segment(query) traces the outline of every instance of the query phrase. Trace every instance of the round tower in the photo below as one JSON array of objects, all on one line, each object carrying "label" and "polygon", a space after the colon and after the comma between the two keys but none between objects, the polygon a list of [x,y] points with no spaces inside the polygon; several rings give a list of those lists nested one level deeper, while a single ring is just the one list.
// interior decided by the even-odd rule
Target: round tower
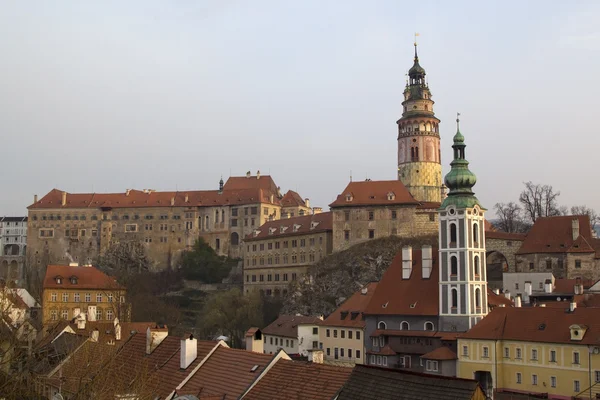
[{"label": "round tower", "polygon": [[409,71],[404,96],[402,117],[397,121],[398,127],[398,178],[407,188],[416,200],[424,202],[441,202],[443,193],[439,127],[440,120],[434,116],[434,102],[431,98],[431,93],[425,79],[425,70],[420,66],[417,51],[417,43],[415,42],[415,49],[414,64]]}]

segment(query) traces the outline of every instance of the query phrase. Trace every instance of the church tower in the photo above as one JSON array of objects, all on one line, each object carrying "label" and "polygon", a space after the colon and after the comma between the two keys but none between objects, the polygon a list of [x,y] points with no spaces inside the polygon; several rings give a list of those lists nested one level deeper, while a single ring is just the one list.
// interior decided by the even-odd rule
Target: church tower
[{"label": "church tower", "polygon": [[441,180],[441,160],[439,126],[440,120],[435,117],[433,108],[434,102],[431,98],[431,93],[425,79],[425,70],[420,66],[417,51],[417,43],[414,42],[415,49],[414,64],[409,71],[407,83],[404,92],[403,110],[402,117],[397,121],[398,127],[398,178],[406,187],[416,200],[424,202],[432,202],[441,203],[443,186]]},{"label": "church tower", "polygon": [[449,190],[448,196],[444,200],[439,210],[440,231],[439,236],[439,256],[440,262],[439,279],[440,323],[442,331],[467,331],[488,313],[486,268],[485,261],[485,227],[484,210],[472,190],[477,178],[468,168],[468,162],[465,157],[465,146],[464,138],[459,129],[459,121],[457,117],[457,132],[453,139],[453,159],[450,172],[445,176],[445,183]]}]

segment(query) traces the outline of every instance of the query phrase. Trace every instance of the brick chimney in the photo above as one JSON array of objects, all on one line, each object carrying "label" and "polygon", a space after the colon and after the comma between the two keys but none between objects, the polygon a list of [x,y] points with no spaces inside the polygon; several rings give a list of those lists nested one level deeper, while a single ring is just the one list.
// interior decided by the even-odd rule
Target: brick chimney
[{"label": "brick chimney", "polygon": [[190,334],[185,336],[181,339],[180,360],[180,369],[186,369],[197,357],[197,339],[194,338],[193,335]]},{"label": "brick chimney", "polygon": [[309,198],[305,198],[305,206],[308,208],[310,208],[310,202]]},{"label": "brick chimney", "polygon": [[148,327],[146,334],[146,354],[151,354],[154,350],[168,335],[168,330],[165,324],[164,328],[158,327],[152,328]]},{"label": "brick chimney", "polygon": [[260,179],[260,175],[261,177],[260,173],[260,172],[261,171],[257,170],[256,177],[257,180]]},{"label": "brick chimney", "polygon": [[402,249],[402,279],[409,279],[412,272],[412,247],[410,246],[404,246]]},{"label": "brick chimney", "polygon": [[578,277],[577,276],[576,281],[574,288],[574,294],[578,295],[582,295],[584,292],[582,281],[580,277]]},{"label": "brick chimney", "polygon": [[580,235],[579,219],[577,217],[572,220],[572,236],[574,242]]},{"label": "brick chimney", "polygon": [[38,195],[36,194],[34,194],[34,203],[37,203],[38,201]]},{"label": "brick chimney", "polygon": [[63,191],[62,193],[62,197],[61,204],[62,206],[66,206],[67,202],[67,193]]},{"label": "brick chimney", "polygon": [[515,298],[514,299],[514,307],[520,308],[521,306],[522,308],[522,301],[521,294],[517,294]]},{"label": "brick chimney", "polygon": [[422,248],[422,278],[425,279],[429,279],[431,275],[432,269],[432,246],[428,245],[423,245]]}]

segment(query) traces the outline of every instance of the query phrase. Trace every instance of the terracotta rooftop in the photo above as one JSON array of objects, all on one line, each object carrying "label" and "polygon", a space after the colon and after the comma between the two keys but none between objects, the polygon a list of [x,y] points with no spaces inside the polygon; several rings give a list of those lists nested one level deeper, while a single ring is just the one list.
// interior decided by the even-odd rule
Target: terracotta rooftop
[{"label": "terracotta rooftop", "polygon": [[306,207],[306,204],[304,200],[297,192],[290,190],[282,197],[281,202],[282,207],[296,207],[300,206],[302,207]]},{"label": "terracotta rooftop", "polygon": [[486,230],[485,235],[486,239],[497,239],[515,241],[524,241],[527,235],[523,233],[510,233],[499,231],[490,231]]},{"label": "terracotta rooftop", "polygon": [[[98,343],[106,343],[110,341],[115,341],[118,345],[119,343],[116,339],[114,322],[86,321],[85,328],[83,329],[78,329],[77,323],[71,321],[69,324],[70,329],[72,329],[75,334],[89,337],[94,330],[97,329],[99,333]],[[121,329],[121,344],[125,343],[129,337],[137,333],[145,334],[148,327],[156,327],[156,322],[119,322]]]},{"label": "terracotta rooftop", "polygon": [[371,300],[365,310],[365,314],[376,315],[422,315],[437,316],[439,307],[439,295],[438,291],[439,273],[438,248],[432,248],[432,271],[429,278],[422,278],[422,251],[412,249],[412,272],[409,279],[402,279],[402,250],[397,254],[379,282]]},{"label": "terracotta rooftop", "polygon": [[369,354],[373,354],[380,355],[393,356],[397,355],[396,351],[395,351],[391,348],[389,344],[387,344],[378,351],[372,351],[374,350],[368,351],[366,352]]},{"label": "terracotta rooftop", "polygon": [[[459,339],[476,339],[507,340],[554,343],[592,345],[600,345],[600,308],[576,308],[574,312],[565,312],[564,308],[537,307],[517,308],[503,308],[494,309],[476,325],[467,332],[459,335]],[[569,327],[573,325],[583,325],[588,327],[581,341],[572,341]]]},{"label": "terracotta rooftop", "polygon": [[452,351],[449,347],[445,346],[441,346],[434,350],[421,356],[421,358],[433,360],[445,361],[446,360],[456,360],[457,356],[455,352]]},{"label": "terracotta rooftop", "polygon": [[488,288],[487,292],[487,296],[488,306],[491,307],[497,307],[503,305],[506,307],[510,307],[514,306],[514,305],[513,301],[507,298],[503,295],[494,293],[492,289]]},{"label": "terracotta rooftop", "polygon": [[350,182],[344,190],[330,206],[331,208],[344,207],[384,205],[411,205],[418,206],[420,203],[416,200],[413,197],[402,183],[398,180],[392,180],[390,181],[362,181]]},{"label": "terracotta rooftop", "polygon": [[[107,275],[95,267],[87,266],[48,265],[43,285],[43,289],[110,289],[114,290],[124,288],[117,283],[116,279]],[[72,277],[76,278],[75,283],[70,282]],[[57,278],[62,278],[59,284]]]},{"label": "terracotta rooftop", "polygon": [[304,316],[281,315],[277,319],[262,330],[263,334],[277,336],[294,338],[298,338],[298,324],[313,324],[318,325],[323,322],[319,317]]},{"label": "terracotta rooftop", "polygon": [[220,396],[222,400],[238,399],[260,375],[267,366],[274,360],[276,356],[219,346],[182,387],[177,391],[177,395],[190,394],[202,398],[206,396]]},{"label": "terracotta rooftop", "polygon": [[286,237],[299,235],[303,235],[321,232],[332,231],[332,212],[326,212],[317,214],[301,216],[271,221],[266,222],[256,230],[257,234],[250,234],[246,236],[245,241],[249,241],[274,238]]},{"label": "terracotta rooftop", "polygon": [[[596,249],[589,243],[593,243],[589,217],[587,216],[555,216],[549,217],[538,218],[529,232],[520,248],[516,254],[547,253],[564,253],[568,252],[585,253],[589,253],[600,251],[600,249]],[[574,219],[578,219],[580,236],[575,240],[573,240],[572,223]]]},{"label": "terracotta rooftop", "polygon": [[260,189],[266,193],[272,193],[276,195],[279,190],[274,181],[270,175],[245,175],[247,176],[233,177],[229,177],[225,183],[223,189],[225,191],[234,190]]},{"label": "terracotta rooftop", "polygon": [[[337,400],[362,400],[366,399],[389,400],[427,400],[450,399],[458,400],[465,399],[481,398],[485,397],[475,380],[470,380],[418,373],[409,371],[357,365],[339,394]],[[480,395],[476,396],[477,391]]]},{"label": "terracotta rooftop", "polygon": [[280,359],[274,365],[243,398],[248,400],[291,399],[316,400],[331,400],[345,383],[352,372],[352,368],[334,366],[298,361],[292,361]]},{"label": "terracotta rooftop", "polygon": [[363,313],[372,298],[377,286],[377,281],[369,283],[363,288],[354,293],[351,297],[344,302],[331,314],[325,319],[321,325],[331,326],[348,327],[363,328],[365,324]]},{"label": "terracotta rooftop", "polygon": [[[577,283],[578,279],[556,278],[554,281],[554,285],[553,292],[560,293],[564,293],[575,294],[575,286]],[[581,279],[581,283],[584,289],[588,289],[593,286],[596,281],[591,279]]]}]

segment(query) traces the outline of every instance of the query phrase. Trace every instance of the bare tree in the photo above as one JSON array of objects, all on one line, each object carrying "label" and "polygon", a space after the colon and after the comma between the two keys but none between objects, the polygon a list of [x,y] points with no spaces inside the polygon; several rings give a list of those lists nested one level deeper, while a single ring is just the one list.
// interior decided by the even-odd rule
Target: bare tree
[{"label": "bare tree", "polygon": [[551,185],[547,185],[535,184],[530,181],[524,183],[525,189],[520,195],[519,200],[523,207],[526,218],[533,223],[540,217],[560,215],[560,209],[557,204],[557,199],[561,192],[555,192]]},{"label": "bare tree", "polygon": [[586,215],[589,217],[590,221],[590,225],[592,230],[595,230],[596,224],[600,221],[600,217],[594,210],[590,208],[585,205],[581,205],[579,206],[572,206],[570,210],[571,211],[571,215]]},{"label": "bare tree", "polygon": [[496,203],[494,207],[498,219],[495,225],[502,231],[512,233],[525,231],[527,227],[523,220],[522,211],[521,207],[516,203],[510,202],[508,203]]}]

